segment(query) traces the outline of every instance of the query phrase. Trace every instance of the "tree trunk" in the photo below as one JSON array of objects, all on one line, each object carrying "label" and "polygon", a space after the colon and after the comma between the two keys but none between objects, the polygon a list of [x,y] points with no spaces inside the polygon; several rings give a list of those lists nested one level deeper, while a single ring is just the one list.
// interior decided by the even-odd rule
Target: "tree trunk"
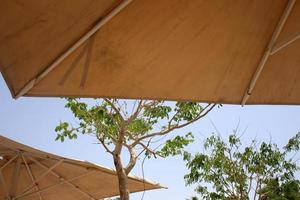
[{"label": "tree trunk", "polygon": [[128,178],[125,169],[124,170],[121,162],[120,155],[114,155],[114,163],[118,179],[119,186],[120,200],[129,200],[129,195],[130,193],[128,187]]}]

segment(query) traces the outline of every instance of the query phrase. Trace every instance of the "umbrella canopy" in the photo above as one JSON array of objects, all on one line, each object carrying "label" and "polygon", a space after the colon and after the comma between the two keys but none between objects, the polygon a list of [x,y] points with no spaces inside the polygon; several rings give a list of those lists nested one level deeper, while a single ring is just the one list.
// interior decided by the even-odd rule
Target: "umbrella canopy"
[{"label": "umbrella canopy", "polygon": [[[55,200],[59,199],[70,200],[89,199],[95,200],[118,195],[118,181],[114,170],[97,165],[84,161],[80,161],[66,158],[40,151],[13,141],[0,135],[0,199],[41,200]],[[132,192],[162,188],[159,184],[153,183],[134,176],[129,176],[129,190]]]},{"label": "umbrella canopy", "polygon": [[103,97],[184,100],[240,104],[300,104],[300,22],[300,1],[292,0],[209,0],[163,0],[159,1],[143,0],[100,0],[96,1],[90,0],[52,0],[44,1],[28,0],[21,3],[16,0],[2,0],[0,10],[0,63],[1,71],[14,97],[25,96]]}]

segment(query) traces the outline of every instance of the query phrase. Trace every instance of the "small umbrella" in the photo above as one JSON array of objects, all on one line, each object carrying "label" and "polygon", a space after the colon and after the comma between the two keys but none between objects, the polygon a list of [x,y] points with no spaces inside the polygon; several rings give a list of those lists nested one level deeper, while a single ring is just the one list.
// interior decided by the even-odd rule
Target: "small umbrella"
[{"label": "small umbrella", "polygon": [[0,69],[11,91],[13,97],[28,96],[101,97],[185,100],[239,104],[300,104],[300,53],[300,0],[208,0],[164,0],[160,1],[142,0],[97,0],[80,0],[76,1],[64,0],[52,0],[44,1],[28,0],[21,3],[16,0],[2,0],[0,8]]},{"label": "small umbrella", "polygon": [[[16,142],[2,136],[0,136],[0,199],[18,200],[55,200],[59,199],[70,200],[89,199],[96,200],[118,195],[118,181],[114,170],[84,161],[80,161],[59,156],[40,151]],[[134,176],[129,176],[129,188],[131,192],[135,192],[147,190],[163,188],[160,185]]]}]

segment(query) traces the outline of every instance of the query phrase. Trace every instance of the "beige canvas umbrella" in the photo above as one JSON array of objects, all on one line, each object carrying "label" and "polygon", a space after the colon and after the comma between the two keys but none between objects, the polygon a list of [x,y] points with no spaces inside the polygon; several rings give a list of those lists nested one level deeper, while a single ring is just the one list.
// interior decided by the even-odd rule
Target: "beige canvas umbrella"
[{"label": "beige canvas umbrella", "polygon": [[[59,199],[70,200],[78,200],[83,199],[96,200],[118,195],[118,181],[114,170],[97,165],[84,161],[80,161],[66,158],[40,151],[16,142],[2,136],[0,136],[0,199],[18,200],[55,200]],[[163,187],[158,184],[138,178],[139,177],[129,176],[129,190],[132,192],[162,188]]]},{"label": "beige canvas umbrella", "polygon": [[75,0],[53,0],[43,1],[29,0],[20,2],[16,0],[2,0],[0,8],[0,63],[1,71],[14,97],[30,96],[113,97],[182,100],[243,104],[300,104],[300,0],[163,0],[159,1],[147,0]]}]

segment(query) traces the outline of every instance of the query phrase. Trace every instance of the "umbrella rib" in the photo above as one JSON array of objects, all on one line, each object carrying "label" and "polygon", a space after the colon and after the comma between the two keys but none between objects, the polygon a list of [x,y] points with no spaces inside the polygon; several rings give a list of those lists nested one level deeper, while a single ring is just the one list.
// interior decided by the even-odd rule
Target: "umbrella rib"
[{"label": "umbrella rib", "polygon": [[[74,184],[68,181],[65,181],[65,183],[69,185],[75,189],[79,192],[91,199],[94,200],[96,200],[92,195],[84,191]],[[88,172],[82,175],[84,175],[84,176],[90,173]],[[82,177],[81,175],[80,179]]]},{"label": "umbrella rib", "polygon": [[9,197],[9,193],[8,192],[6,183],[3,175],[2,171],[0,171],[0,177],[2,184],[4,192],[5,190],[6,196],[8,199]]},{"label": "umbrella rib", "polygon": [[4,165],[0,167],[0,175],[1,181],[3,185],[3,187],[6,193],[7,198],[9,198],[9,193],[7,189],[7,188],[3,175],[2,170],[12,162],[19,156],[17,155],[16,155],[9,160]]},{"label": "umbrella rib", "polygon": [[16,149],[12,147],[11,146],[1,142],[1,145],[10,150],[11,151],[15,152],[15,153],[19,151],[19,149]]},{"label": "umbrella rib", "polygon": [[51,169],[53,169],[59,165],[65,160],[63,159],[60,160],[50,167],[41,175],[37,178],[36,179],[33,183],[28,186],[25,190],[23,190],[21,194],[16,197],[17,198],[24,195],[25,194],[27,194],[34,186],[35,188],[36,183],[37,183],[41,180],[48,174],[53,170]]},{"label": "umbrella rib", "polygon": [[92,51],[95,37],[93,35],[91,38],[90,36],[89,43],[87,45],[87,49],[85,62],[83,72],[81,79],[80,87],[83,88],[84,88],[86,81],[89,68],[90,64],[90,62],[92,55]]},{"label": "umbrella rib", "polygon": [[1,171],[8,165],[18,157],[18,155],[16,155],[13,157],[6,163],[2,166],[0,167],[0,171]]},{"label": "umbrella rib", "polygon": [[65,82],[69,76],[73,71],[76,67],[81,59],[85,53],[87,46],[86,44],[82,49],[81,51],[73,61],[66,72],[65,73],[61,79],[59,83],[59,85],[62,85],[60,86],[64,85]]},{"label": "umbrella rib", "polygon": [[[53,169],[49,172],[51,173],[61,181],[61,182],[55,184],[46,188],[41,189],[40,191],[45,191],[43,190],[49,189],[55,186],[60,184],[65,183],[71,186],[75,189],[77,190],[91,199],[96,200],[93,196],[82,190],[77,186],[74,184],[70,182],[73,181],[77,179],[87,175],[95,171],[90,171],[81,175],[78,176],[70,179],[68,180],[63,177],[53,170]],[[49,169],[50,168],[46,166],[34,158],[32,157],[30,157],[28,158],[35,162],[43,168],[45,169]],[[32,194],[30,193],[28,194],[26,194],[26,196],[30,194]]]},{"label": "umbrella rib", "polygon": [[241,104],[242,106],[245,105],[248,99],[251,95],[253,90],[260,75],[269,57],[270,56],[275,43],[285,24],[290,13],[296,1],[297,0],[289,0],[285,9],[274,31],[270,40],[262,57],[250,82],[249,86],[244,94]]},{"label": "umbrella rib", "polygon": [[121,11],[130,3],[134,0],[124,0],[114,8],[107,15],[100,19],[100,20],[97,24],[75,43],[66,51],[63,54],[59,55],[55,61],[51,63],[51,64],[35,77],[25,84],[25,86],[14,95],[15,100],[16,99],[25,94],[37,83],[42,80],[45,76],[59,65],[63,60],[77,49],[84,43],[102,27]]},{"label": "umbrella rib", "polygon": [[297,40],[300,39],[300,32],[298,33],[297,33],[292,36],[280,44],[274,47],[271,52],[270,55],[273,55],[284,48],[288,46]]},{"label": "umbrella rib", "polygon": [[[41,167],[45,169],[48,169],[48,166],[45,165],[39,161],[34,158],[34,157],[27,155],[27,157]],[[54,170],[50,170],[50,173],[55,176],[55,177],[59,179],[61,177],[52,171]]]},{"label": "umbrella rib", "polygon": [[5,155],[14,154],[16,153],[12,150],[7,150],[9,151],[0,151],[0,154]]},{"label": "umbrella rib", "polygon": [[[33,195],[38,192],[40,192],[40,193],[48,190],[56,186],[60,185],[64,183],[70,183],[72,181],[79,179],[92,173],[96,171],[89,171],[87,172],[77,176],[70,179],[64,179],[60,176],[59,175],[60,181],[60,182],[52,184],[52,185],[42,188],[37,191],[36,191],[29,193],[26,194],[22,196],[17,197],[17,199],[19,199],[27,197]],[[79,191],[85,194],[89,196],[88,197],[94,200],[96,200],[95,198],[91,196],[87,193],[78,188],[74,184],[74,187],[79,190],[81,190]],[[64,180],[61,180],[62,179]]]},{"label": "umbrella rib", "polygon": [[[39,186],[38,185],[35,181],[35,179],[33,175],[32,171],[29,166],[23,154],[21,154],[22,159],[24,163],[28,173],[33,183],[35,184],[35,188],[38,190],[39,190]],[[43,199],[40,193],[41,192],[38,192],[39,198],[41,200]]]},{"label": "umbrella rib", "polygon": [[12,181],[10,186],[9,193],[10,197],[14,197],[16,193],[17,189],[18,181],[19,180],[21,164],[22,160],[20,156],[20,152],[18,152],[17,155],[17,159],[13,173],[12,177]]},{"label": "umbrella rib", "polygon": [[64,158],[62,157],[61,157],[53,155],[49,154],[51,155],[48,155],[43,152],[38,153],[34,152],[32,152],[26,151],[28,152],[23,152],[23,156],[24,154],[27,158],[28,156],[44,159],[50,159],[55,161],[59,161],[60,160]]}]

